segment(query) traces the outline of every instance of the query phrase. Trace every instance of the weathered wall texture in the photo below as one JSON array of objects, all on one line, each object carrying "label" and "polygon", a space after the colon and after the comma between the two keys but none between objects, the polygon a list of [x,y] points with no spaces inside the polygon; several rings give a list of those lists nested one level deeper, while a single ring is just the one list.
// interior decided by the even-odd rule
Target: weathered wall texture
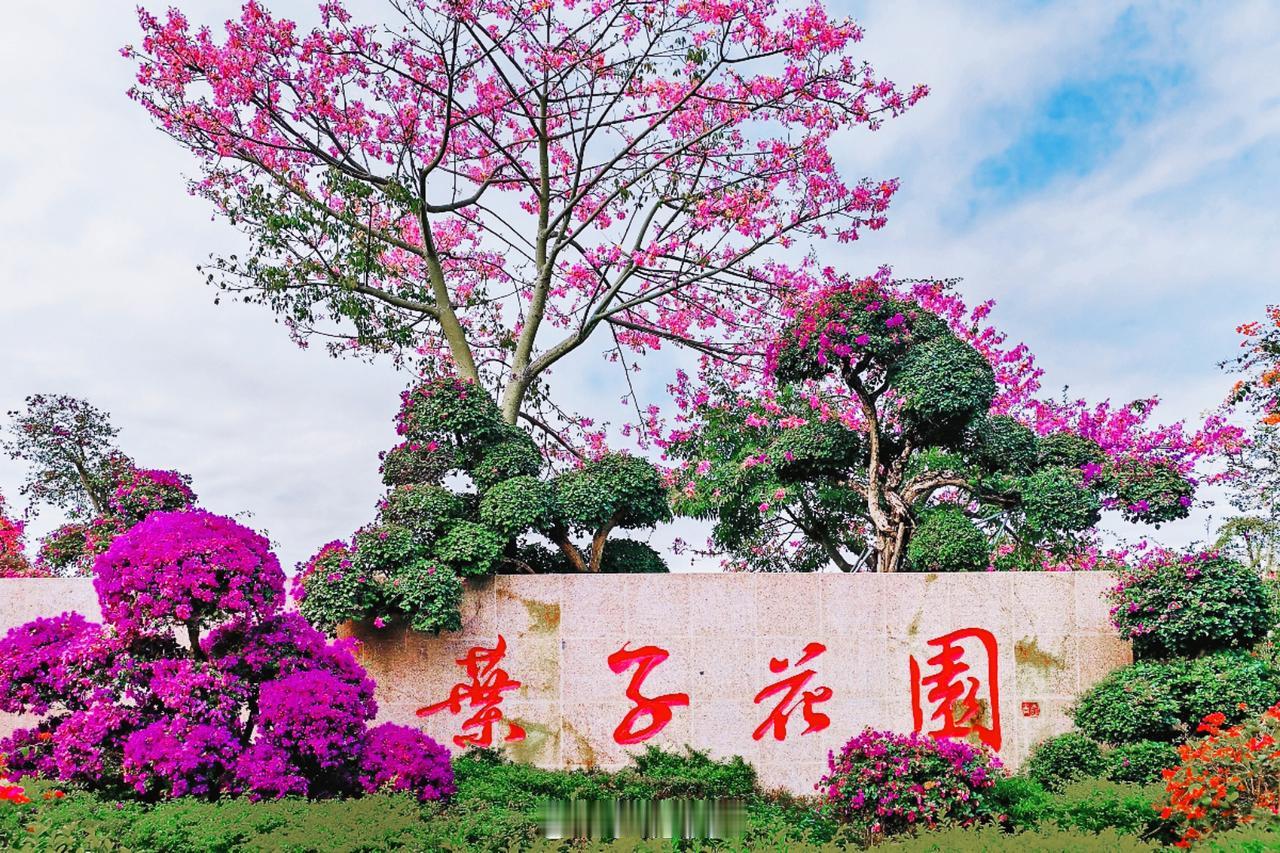
[{"label": "weathered wall texture", "polygon": [[[926,732],[954,726],[994,743],[1005,762],[1016,765],[1034,743],[1071,726],[1065,712],[1080,691],[1130,659],[1130,650],[1109,625],[1103,592],[1114,580],[1102,573],[978,573],[950,575],[761,575],[505,576],[469,586],[461,633],[436,637],[357,625],[362,661],[377,682],[381,719],[422,726],[440,742],[455,746],[454,737],[489,735],[514,758],[550,767],[619,766],[648,743],[677,748],[687,743],[721,757],[741,754],[759,769],[764,783],[808,793],[826,768],[826,755],[866,725],[907,732],[918,726]],[[0,631],[38,615],[77,609],[96,618],[97,606],[88,581],[0,581]],[[628,733],[643,735],[656,721],[646,713],[635,714],[630,727],[620,725],[638,701],[679,696],[658,706],[671,712],[669,722],[645,741],[621,745]],[[626,658],[626,651],[646,651],[665,650],[667,658]],[[422,718],[417,709],[441,704],[446,706]],[[505,743],[515,724],[524,738]],[[471,651],[474,677],[461,663]],[[777,708],[780,725],[763,725]],[[506,648],[501,660],[495,660],[500,636]],[[989,707],[995,687],[998,715]],[[0,732],[14,722],[0,716]]]},{"label": "weathered wall texture", "polygon": [[[363,662],[378,682],[382,719],[423,725],[439,742],[452,744],[454,736],[483,733],[483,726],[463,727],[482,708],[461,692],[459,714],[445,708],[422,719],[414,711],[446,700],[456,685],[474,683],[459,661],[474,647],[494,649],[501,635],[507,650],[497,667],[521,685],[502,693],[502,720],[491,727],[494,745],[501,745],[512,721],[524,730],[524,739],[503,745],[513,757],[551,767],[618,766],[647,743],[708,749],[718,758],[741,754],[759,768],[763,782],[807,793],[826,768],[826,755],[866,725],[906,732],[914,727],[911,657],[918,662],[922,729],[931,732],[946,723],[932,713],[950,698],[957,718],[972,685],[978,713],[971,722],[990,730],[990,667],[981,633],[955,641],[967,670],[951,681],[961,692],[929,701],[943,645],[929,643],[966,628],[989,632],[995,644],[1001,757],[1015,765],[1037,741],[1070,728],[1066,710],[1081,690],[1132,658],[1129,647],[1110,627],[1103,591],[1114,582],[1109,574],[976,573],[952,575],[763,575],[503,576],[473,587],[467,599],[462,633],[438,638],[359,627]],[[645,743],[621,746],[614,735],[634,703],[627,694],[637,663],[614,673],[608,660],[624,646],[631,650],[653,645],[670,653],[642,681],[638,693],[645,698],[687,693],[688,705],[672,704],[670,722]],[[785,689],[756,700],[764,688],[812,669],[813,675],[789,704]],[[792,710],[781,742],[771,727],[757,740],[753,734],[779,703]],[[830,723],[806,735],[802,692],[825,696],[813,709]],[[812,642],[826,647],[801,666],[795,665]],[[496,675],[481,664],[478,681],[492,684]]]}]

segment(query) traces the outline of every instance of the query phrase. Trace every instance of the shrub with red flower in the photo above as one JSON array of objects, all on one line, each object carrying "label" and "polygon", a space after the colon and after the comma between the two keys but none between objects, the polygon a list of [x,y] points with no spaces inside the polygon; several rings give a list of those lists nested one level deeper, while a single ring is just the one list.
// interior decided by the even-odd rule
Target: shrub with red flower
[{"label": "shrub with red flower", "polygon": [[825,798],[827,806],[838,819],[863,825],[873,836],[886,835],[947,823],[967,826],[993,816],[996,808],[989,800],[989,793],[1001,771],[1000,760],[985,748],[960,741],[934,738],[914,732],[906,735],[866,728],[829,757],[829,771],[816,786]]},{"label": "shrub with red flower", "polygon": [[[0,637],[0,711],[42,715],[38,724],[0,741],[14,772],[45,775],[120,795],[130,791],[142,798],[244,794],[251,796],[330,796],[362,793],[370,780],[387,774],[386,735],[369,732],[368,723],[376,714],[373,685],[345,642],[330,642],[298,614],[282,612],[284,575],[265,538],[230,519],[200,510],[157,512],[119,536],[97,560],[95,586],[107,625],[94,624],[75,614],[33,620]],[[417,766],[410,760],[403,769],[422,798],[439,798],[452,790],[452,772],[442,748],[422,734]]]},{"label": "shrub with red flower", "polygon": [[1227,716],[1220,712],[1205,716],[1198,730],[1206,736],[1179,746],[1180,766],[1163,772],[1168,801],[1156,806],[1162,818],[1171,822],[1177,836],[1176,846],[1185,848],[1214,832],[1280,816],[1280,704],[1276,704],[1259,717],[1226,727]]}]

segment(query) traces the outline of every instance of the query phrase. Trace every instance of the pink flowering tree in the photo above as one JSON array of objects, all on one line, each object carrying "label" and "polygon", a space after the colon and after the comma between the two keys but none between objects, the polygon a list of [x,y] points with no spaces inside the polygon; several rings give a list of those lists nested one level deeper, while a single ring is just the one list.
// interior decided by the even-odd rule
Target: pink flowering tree
[{"label": "pink flowering tree", "polygon": [[874,129],[924,96],[924,86],[901,92],[855,55],[862,30],[813,1],[783,6],[768,0],[709,0],[664,4],[601,0],[414,0],[390,3],[385,27],[357,23],[339,0],[325,0],[314,26],[279,18],[254,1],[219,31],[195,27],[176,9],[161,18],[141,10],[142,41],[122,51],[138,66],[132,96],[199,165],[190,189],[247,236],[248,251],[215,260],[206,272],[218,287],[280,314],[300,342],[321,335],[338,352],[391,352],[483,385],[495,398],[505,422],[551,433],[575,421],[557,407],[546,381],[548,371],[594,338],[617,360],[671,343],[727,356],[755,344],[789,286],[779,252],[826,239],[847,242],[882,226],[897,181],[850,178],[838,169],[832,151],[855,126]]},{"label": "pink flowering tree", "polygon": [[1239,441],[1240,432],[1214,417],[1195,430],[1149,423],[1155,399],[1119,407],[1038,398],[1040,372],[1025,345],[1013,345],[987,322],[991,302],[970,310],[949,288],[936,282],[893,283],[886,273],[852,282],[825,270],[795,278],[800,285],[782,313],[782,322],[757,361],[732,371],[706,359],[700,384],[682,376],[673,389],[682,414],[663,444],[677,466],[672,475],[677,511],[714,521],[712,546],[737,567],[765,570],[859,569],[945,571],[1098,561],[1092,533],[1107,509],[1131,521],[1156,524],[1187,516],[1193,501],[1198,461]]}]

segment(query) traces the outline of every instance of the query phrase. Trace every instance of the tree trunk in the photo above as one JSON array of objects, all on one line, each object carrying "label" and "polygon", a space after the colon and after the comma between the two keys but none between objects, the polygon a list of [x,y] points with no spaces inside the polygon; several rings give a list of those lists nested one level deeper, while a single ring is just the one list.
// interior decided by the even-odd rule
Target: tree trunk
[{"label": "tree trunk", "polygon": [[894,517],[892,523],[885,530],[877,530],[876,537],[876,559],[875,563],[877,572],[896,572],[901,570],[906,550],[908,523],[906,519]]}]

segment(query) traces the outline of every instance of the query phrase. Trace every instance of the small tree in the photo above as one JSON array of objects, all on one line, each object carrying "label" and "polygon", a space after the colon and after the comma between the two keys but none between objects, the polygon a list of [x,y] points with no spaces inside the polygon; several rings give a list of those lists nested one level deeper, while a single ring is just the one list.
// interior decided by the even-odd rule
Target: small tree
[{"label": "small tree", "polygon": [[388,27],[357,25],[340,2],[324,3],[320,25],[309,29],[250,3],[220,39],[172,9],[163,20],[140,10],[143,41],[125,52],[139,66],[132,94],[162,130],[194,155],[202,171],[191,187],[250,239],[248,252],[214,261],[210,281],[280,314],[299,340],[317,331],[336,336],[335,351],[410,352],[490,390],[507,425],[546,403],[546,371],[601,334],[611,350],[647,351],[670,341],[704,351],[751,345],[789,285],[773,254],[801,239],[851,240],[882,225],[897,182],[850,179],[839,170],[834,150],[849,128],[878,126],[925,95],[924,86],[902,93],[853,54],[863,32],[851,20],[832,18],[818,1],[788,9],[769,1],[663,4],[428,0],[391,3]]},{"label": "small tree", "polygon": [[986,567],[995,548],[1006,544],[1003,561],[1028,561],[1041,552],[1060,555],[1082,546],[1107,507],[1131,520],[1157,524],[1186,516],[1192,501],[1191,462],[1204,451],[1205,433],[1189,438],[1176,429],[1142,430],[1147,405],[1119,413],[1095,410],[1092,425],[1083,406],[1055,406],[1029,398],[1039,374],[1024,347],[1003,348],[1004,337],[977,325],[990,306],[971,314],[939,285],[893,286],[882,276],[851,283],[832,278],[795,304],[766,354],[762,372],[734,385],[713,368],[704,387],[676,389],[691,428],[675,431],[665,449],[681,463],[676,490],[678,512],[714,520],[713,544],[744,567],[762,570],[813,570],[832,564],[841,569],[952,571]]},{"label": "small tree", "polygon": [[119,430],[111,424],[108,414],[85,401],[65,395],[36,394],[26,398],[24,410],[10,412],[10,437],[1,444],[10,458],[25,462],[30,470],[21,491],[32,501],[33,510],[45,503],[60,508],[76,519],[105,515],[114,475],[129,462],[118,450],[115,440]]}]

